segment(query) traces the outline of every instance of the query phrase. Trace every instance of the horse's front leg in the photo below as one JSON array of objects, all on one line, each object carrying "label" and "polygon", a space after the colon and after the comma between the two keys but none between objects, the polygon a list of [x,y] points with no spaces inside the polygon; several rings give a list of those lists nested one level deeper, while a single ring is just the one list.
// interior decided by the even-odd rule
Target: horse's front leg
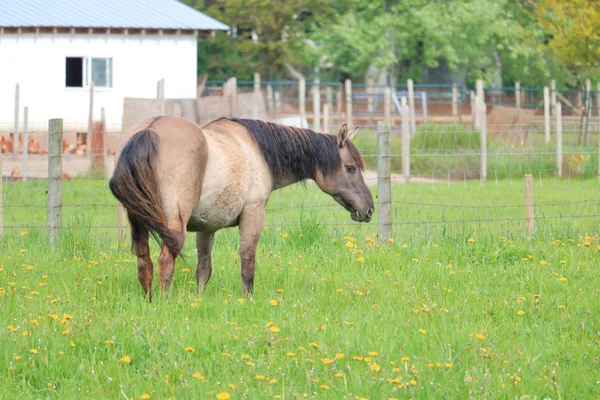
[{"label": "horse's front leg", "polygon": [[211,253],[214,233],[209,233],[197,232],[196,235],[198,259],[198,263],[196,273],[197,285],[197,289],[199,293],[203,291],[211,276],[212,270]]},{"label": "horse's front leg", "polygon": [[240,217],[240,248],[241,270],[242,282],[243,286],[242,291],[243,295],[248,296],[252,295],[255,270],[256,249],[264,224],[265,209],[264,204],[258,204],[256,205],[247,205],[244,209]]}]

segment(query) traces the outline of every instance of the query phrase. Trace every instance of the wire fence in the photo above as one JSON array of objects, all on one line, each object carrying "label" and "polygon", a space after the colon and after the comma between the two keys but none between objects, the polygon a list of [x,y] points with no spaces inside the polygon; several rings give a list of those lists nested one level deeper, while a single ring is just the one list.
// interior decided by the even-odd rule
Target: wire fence
[{"label": "wire fence", "polygon": [[[588,131],[577,124],[553,125],[548,141],[544,125],[487,125],[484,129],[462,124],[420,124],[414,134],[406,131],[406,126],[364,125],[353,140],[365,159],[364,179],[371,188],[376,199],[376,215],[370,225],[354,223],[347,212],[313,184],[294,185],[275,191],[268,202],[266,228],[273,234],[305,235],[318,227],[357,234],[377,234],[383,180],[392,184],[389,201],[392,235],[400,240],[412,236],[440,237],[450,234],[473,235],[487,233],[496,235],[529,234],[546,231],[559,235],[598,235],[600,213],[599,150],[600,137],[598,124]],[[63,128],[59,150],[53,153],[50,144],[52,129],[32,129],[26,142],[13,137],[11,152],[1,154],[2,180],[0,197],[1,227],[5,235],[52,233],[58,223],[62,230],[85,230],[98,235],[122,237],[127,230],[126,219],[109,189],[108,182],[116,161],[116,150],[125,137],[119,133],[109,133],[99,124],[90,132],[80,132],[80,124],[66,123]],[[378,164],[389,161],[390,174],[377,174]],[[389,135],[389,148],[383,149],[377,143],[383,134]],[[53,194],[58,189],[62,195],[59,203],[53,203]],[[53,221],[53,213],[60,208],[62,221]],[[534,198],[532,208],[528,211],[526,199],[529,194]],[[60,162],[59,174],[50,166],[52,162]],[[526,185],[526,176],[533,178],[530,187]],[[403,142],[403,135],[411,136],[408,142]],[[531,229],[531,210],[535,229]],[[482,146],[483,135],[487,142]]]}]

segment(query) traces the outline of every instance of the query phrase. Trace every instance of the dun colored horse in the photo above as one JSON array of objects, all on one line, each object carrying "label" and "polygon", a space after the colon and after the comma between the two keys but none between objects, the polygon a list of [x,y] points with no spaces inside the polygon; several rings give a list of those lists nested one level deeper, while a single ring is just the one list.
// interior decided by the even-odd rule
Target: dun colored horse
[{"label": "dun colored horse", "polygon": [[350,140],[358,127],[350,133],[344,124],[336,136],[257,120],[235,119],[220,119],[212,122],[202,128],[183,118],[164,116],[141,121],[130,131],[135,133],[123,148],[110,183],[110,189],[127,211],[131,230],[132,248],[137,256],[139,281],[150,301],[153,276],[153,267],[149,250],[149,233],[153,234],[163,242],[158,260],[160,289],[168,291],[174,271],[174,263],[184,244],[187,230],[196,232],[198,259],[196,277],[199,291],[206,285],[212,273],[211,254],[214,233],[222,228],[239,226],[241,271],[244,295],[251,294],[253,289],[256,247],[263,229],[266,204],[273,190],[307,179],[313,179],[319,188],[349,211],[352,219],[359,222],[370,222],[374,209],[373,198],[362,176],[365,161]]}]

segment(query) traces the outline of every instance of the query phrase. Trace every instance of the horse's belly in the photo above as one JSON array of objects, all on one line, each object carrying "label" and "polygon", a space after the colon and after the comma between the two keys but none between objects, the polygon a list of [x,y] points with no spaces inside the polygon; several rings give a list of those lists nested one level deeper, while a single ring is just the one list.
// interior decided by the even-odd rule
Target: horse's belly
[{"label": "horse's belly", "polygon": [[187,231],[213,232],[222,228],[239,225],[239,217],[242,211],[244,200],[240,194],[226,193],[223,192],[216,196],[208,195],[202,196],[199,203],[193,210],[187,225]]}]

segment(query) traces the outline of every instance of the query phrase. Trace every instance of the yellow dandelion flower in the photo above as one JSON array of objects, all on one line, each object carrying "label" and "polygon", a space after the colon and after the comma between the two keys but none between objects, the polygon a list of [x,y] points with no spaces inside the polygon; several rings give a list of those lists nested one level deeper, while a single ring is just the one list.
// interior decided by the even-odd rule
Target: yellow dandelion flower
[{"label": "yellow dandelion flower", "polygon": [[265,376],[263,375],[256,375],[255,378],[257,380],[264,380],[265,378]]},{"label": "yellow dandelion flower", "polygon": [[278,304],[277,300],[270,300],[270,305],[273,307],[277,306]]},{"label": "yellow dandelion flower", "polygon": [[562,282],[568,281],[567,280],[567,278],[566,277],[562,277],[558,279]]},{"label": "yellow dandelion flower", "polygon": [[231,396],[230,395],[228,392],[221,392],[217,394],[216,397],[219,400],[226,400],[230,399]]},{"label": "yellow dandelion flower", "polygon": [[288,236],[290,235],[286,232],[287,233],[283,233],[282,236],[284,238],[290,237]]},{"label": "yellow dandelion flower", "polygon": [[123,356],[120,360],[125,363],[128,364],[130,364],[132,360],[131,357],[127,356]]},{"label": "yellow dandelion flower", "polygon": [[341,353],[337,353],[335,356],[336,359],[342,359],[346,356],[345,355]]},{"label": "yellow dandelion flower", "polygon": [[24,232],[20,232],[20,236],[25,236],[30,232],[26,231],[22,231]]},{"label": "yellow dandelion flower", "polygon": [[476,240],[472,237],[471,236],[468,240],[468,243],[474,243],[475,241]]},{"label": "yellow dandelion flower", "polygon": [[546,265],[549,263],[547,261],[543,260],[541,260],[540,263],[542,265]]},{"label": "yellow dandelion flower", "polygon": [[334,359],[322,358],[321,361],[325,364],[332,364],[334,361]]},{"label": "yellow dandelion flower", "polygon": [[193,352],[191,353],[195,352],[195,349],[193,347],[186,347],[185,346],[184,351],[189,352]]},{"label": "yellow dandelion flower", "polygon": [[380,353],[372,351],[367,353],[371,356],[376,356]]},{"label": "yellow dandelion flower", "polygon": [[381,370],[381,368],[378,364],[374,363],[370,365],[370,367],[371,371],[375,371],[376,372],[380,370]]},{"label": "yellow dandelion flower", "polygon": [[340,372],[339,372],[334,376],[338,378],[343,378],[344,376],[344,374]]},{"label": "yellow dandelion flower", "polygon": [[362,256],[358,257],[356,260],[357,262],[361,262],[361,263],[365,261],[365,258]]},{"label": "yellow dandelion flower", "polygon": [[150,394],[146,393],[142,394],[140,397],[143,399],[150,399]]},{"label": "yellow dandelion flower", "polygon": [[426,330],[424,329],[418,329],[418,332],[422,334],[425,334],[426,332]]},{"label": "yellow dandelion flower", "polygon": [[184,268],[183,267],[182,272],[187,273],[191,272],[191,269],[189,268]]},{"label": "yellow dandelion flower", "polygon": [[199,372],[195,372],[193,375],[194,378],[201,380],[205,379],[205,377],[201,374]]},{"label": "yellow dandelion flower", "polygon": [[394,384],[398,384],[401,383],[401,379],[399,378],[393,378],[395,379],[391,379],[390,382],[390,383]]},{"label": "yellow dandelion flower", "polygon": [[353,359],[357,361],[362,361],[363,359],[363,357],[357,356],[353,356]]},{"label": "yellow dandelion flower", "polygon": [[410,385],[414,386],[418,384],[417,383],[416,380],[411,380],[409,381]]},{"label": "yellow dandelion flower", "polygon": [[479,334],[476,334],[476,338],[481,341],[485,339],[486,337],[486,335],[481,333],[477,333]]},{"label": "yellow dandelion flower", "polygon": [[280,332],[280,329],[274,326],[273,326],[269,328],[272,333],[276,333]]},{"label": "yellow dandelion flower", "polygon": [[319,387],[320,389],[329,390],[329,386],[322,384],[324,385],[320,385]]},{"label": "yellow dandelion flower", "polygon": [[314,342],[310,342],[309,345],[310,346],[316,348],[320,348],[320,345],[318,343]]},{"label": "yellow dandelion flower", "polygon": [[525,311],[521,310],[519,310],[518,309],[517,314],[521,316],[525,314]]},{"label": "yellow dandelion flower", "polygon": [[37,354],[38,352],[38,350],[36,349],[31,349],[30,352],[32,354]]},{"label": "yellow dandelion flower", "polygon": [[411,360],[410,357],[404,356],[400,359],[402,360],[400,361],[407,362]]},{"label": "yellow dandelion flower", "polygon": [[277,289],[276,292],[279,293],[283,293],[284,291],[284,289]]}]

